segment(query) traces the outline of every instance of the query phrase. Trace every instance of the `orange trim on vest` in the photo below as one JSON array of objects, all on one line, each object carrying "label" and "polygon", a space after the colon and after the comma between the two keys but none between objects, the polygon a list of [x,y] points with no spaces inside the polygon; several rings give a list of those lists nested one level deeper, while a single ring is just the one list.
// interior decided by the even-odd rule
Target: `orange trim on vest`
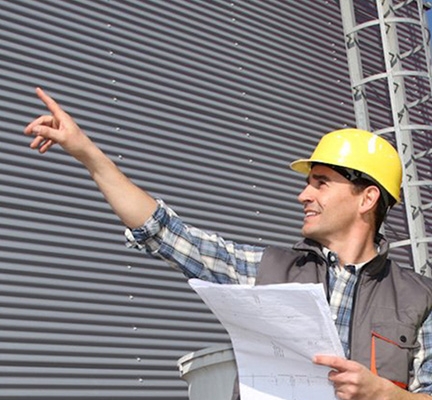
[{"label": "orange trim on vest", "polygon": [[[383,336],[377,333],[372,331],[371,346],[371,358],[370,356],[371,362],[370,369],[372,373],[378,376],[377,366],[376,365],[376,343],[375,343],[377,338],[389,343],[397,346],[400,347],[398,343],[395,342],[390,339]],[[408,385],[402,382],[394,381],[390,381],[393,383],[397,386],[401,388],[406,390],[408,389]]]}]

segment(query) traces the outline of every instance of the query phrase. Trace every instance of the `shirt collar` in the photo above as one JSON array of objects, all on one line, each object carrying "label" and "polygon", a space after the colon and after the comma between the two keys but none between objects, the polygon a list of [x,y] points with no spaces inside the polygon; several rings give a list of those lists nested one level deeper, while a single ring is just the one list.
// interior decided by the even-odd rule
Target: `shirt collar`
[{"label": "shirt collar", "polygon": [[[327,259],[329,263],[330,266],[337,267],[335,266],[341,267],[339,263],[339,259],[337,253],[332,251],[329,249],[323,246],[322,251],[324,255]],[[356,264],[347,264],[344,266],[354,266],[357,273],[369,260],[368,261]]]}]

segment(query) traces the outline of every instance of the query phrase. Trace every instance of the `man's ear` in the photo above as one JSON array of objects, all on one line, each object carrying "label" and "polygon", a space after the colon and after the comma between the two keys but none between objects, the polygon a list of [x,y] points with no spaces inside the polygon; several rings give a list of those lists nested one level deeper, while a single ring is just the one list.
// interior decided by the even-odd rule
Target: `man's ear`
[{"label": "man's ear", "polygon": [[365,213],[369,211],[374,209],[375,205],[377,205],[379,201],[379,199],[381,195],[379,188],[376,186],[372,185],[365,188],[362,193],[361,210]]}]

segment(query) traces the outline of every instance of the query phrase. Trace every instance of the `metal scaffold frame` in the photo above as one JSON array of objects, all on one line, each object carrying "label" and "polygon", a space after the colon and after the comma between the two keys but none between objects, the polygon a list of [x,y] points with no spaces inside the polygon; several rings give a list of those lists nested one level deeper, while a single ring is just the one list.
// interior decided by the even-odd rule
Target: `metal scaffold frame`
[{"label": "metal scaffold frame", "polygon": [[[415,151],[416,131],[431,131],[432,125],[412,123],[410,116],[410,109],[431,99],[431,83],[429,33],[426,25],[422,0],[407,0],[396,3],[391,0],[375,0],[376,14],[369,21],[356,23],[356,11],[354,0],[345,0],[340,2],[342,19],[346,40],[347,56],[352,88],[357,127],[371,131],[370,115],[371,111],[368,102],[368,86],[373,82],[379,80],[387,80],[389,105],[391,109],[391,125],[374,131],[378,135],[391,133],[403,163],[404,170],[402,188],[409,238],[392,243],[392,247],[411,246],[412,260],[415,271],[423,275],[432,276],[431,272],[428,245],[432,240],[426,233],[424,211],[432,207],[432,203],[422,204],[421,187],[432,185],[432,181],[418,179],[417,164],[419,160],[430,155],[431,149],[420,152]],[[374,27],[379,33],[382,52],[383,70],[370,76],[364,77],[362,55],[359,44],[359,32]],[[407,24],[415,26],[422,32],[422,42],[408,51],[401,51],[398,30],[401,26]],[[408,101],[406,94],[408,82],[407,77],[426,81],[429,89],[428,93],[415,101]],[[425,65],[417,69],[404,67],[402,61],[419,52],[424,52]],[[401,17],[396,15],[403,13],[403,7],[412,7],[417,4],[417,16]]]}]

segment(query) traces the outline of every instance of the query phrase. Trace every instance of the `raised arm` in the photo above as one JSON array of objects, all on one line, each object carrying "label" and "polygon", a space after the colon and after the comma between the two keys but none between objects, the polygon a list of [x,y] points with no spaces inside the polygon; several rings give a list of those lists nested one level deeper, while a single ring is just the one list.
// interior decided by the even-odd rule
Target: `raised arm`
[{"label": "raised arm", "polygon": [[95,182],[109,204],[125,225],[131,228],[140,227],[153,213],[157,206],[156,201],[147,193],[131,182],[118,168],[90,139],[79,127],[70,115],[65,112],[56,102],[41,89],[37,87],[36,94],[44,103],[51,114],[41,116],[30,123],[23,132],[27,135],[35,135],[30,145],[31,148],[43,153],[47,152],[54,144],[59,144],[63,149],[86,167]]}]

